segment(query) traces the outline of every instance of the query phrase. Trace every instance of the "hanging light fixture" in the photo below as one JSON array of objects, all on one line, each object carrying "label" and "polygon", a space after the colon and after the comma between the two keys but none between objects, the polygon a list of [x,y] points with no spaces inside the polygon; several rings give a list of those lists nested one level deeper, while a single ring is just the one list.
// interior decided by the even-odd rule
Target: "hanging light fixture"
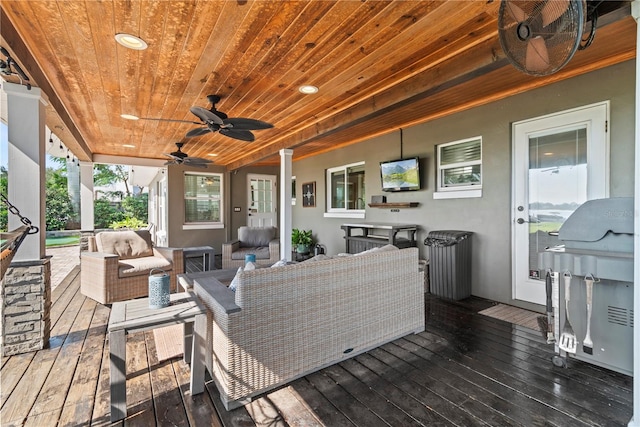
[{"label": "hanging light fixture", "polygon": [[49,143],[50,147],[53,146],[54,140],[53,142],[52,133],[50,130],[50,134]]}]

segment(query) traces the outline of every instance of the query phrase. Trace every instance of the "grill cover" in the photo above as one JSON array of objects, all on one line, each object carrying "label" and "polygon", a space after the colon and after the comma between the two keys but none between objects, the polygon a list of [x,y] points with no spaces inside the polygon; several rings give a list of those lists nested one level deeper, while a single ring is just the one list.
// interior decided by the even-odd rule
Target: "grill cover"
[{"label": "grill cover", "polygon": [[594,199],[584,203],[566,220],[560,229],[558,237],[565,245],[566,249],[588,250],[606,252],[633,252],[634,212],[634,198],[623,198]]}]

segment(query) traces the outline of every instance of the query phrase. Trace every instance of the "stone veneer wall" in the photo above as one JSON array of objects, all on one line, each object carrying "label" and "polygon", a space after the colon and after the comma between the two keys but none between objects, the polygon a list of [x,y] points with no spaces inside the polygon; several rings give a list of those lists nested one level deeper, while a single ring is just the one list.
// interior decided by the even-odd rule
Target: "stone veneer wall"
[{"label": "stone veneer wall", "polygon": [[51,299],[51,261],[47,258],[42,260],[14,262],[7,270],[2,283],[2,291],[0,295],[0,316],[2,333],[0,337],[0,345],[2,356],[15,355],[48,347],[51,327],[50,317]]}]

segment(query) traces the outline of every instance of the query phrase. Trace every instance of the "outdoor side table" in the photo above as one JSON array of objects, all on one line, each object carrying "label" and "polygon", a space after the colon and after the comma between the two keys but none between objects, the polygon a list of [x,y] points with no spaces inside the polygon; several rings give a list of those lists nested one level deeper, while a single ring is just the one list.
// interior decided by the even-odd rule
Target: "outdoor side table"
[{"label": "outdoor side table", "polygon": [[193,293],[189,292],[170,294],[170,305],[164,308],[156,309],[149,309],[149,299],[145,298],[113,303],[108,327],[110,348],[110,383],[111,405],[111,422],[117,421],[126,417],[126,334],[150,330],[175,324],[184,324],[184,361],[191,364],[190,391],[192,395],[204,392],[204,373],[206,321],[206,309]]},{"label": "outdoor side table", "polygon": [[199,246],[197,247],[189,247],[183,248],[183,256],[185,260],[185,264],[187,258],[191,258],[198,257],[202,256],[202,267],[204,271],[209,270],[213,270],[215,267],[214,262],[215,252],[213,247],[209,246]]}]

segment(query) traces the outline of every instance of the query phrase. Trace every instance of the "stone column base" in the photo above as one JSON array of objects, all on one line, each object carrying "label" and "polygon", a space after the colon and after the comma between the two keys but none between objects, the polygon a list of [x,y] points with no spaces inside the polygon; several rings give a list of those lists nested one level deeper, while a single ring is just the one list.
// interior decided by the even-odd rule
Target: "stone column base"
[{"label": "stone column base", "polygon": [[0,315],[2,332],[0,338],[1,356],[9,356],[47,348],[49,343],[51,324],[50,318],[51,298],[51,266],[49,257],[41,260],[13,262],[7,270],[4,278],[1,283],[2,291],[0,295]]}]

